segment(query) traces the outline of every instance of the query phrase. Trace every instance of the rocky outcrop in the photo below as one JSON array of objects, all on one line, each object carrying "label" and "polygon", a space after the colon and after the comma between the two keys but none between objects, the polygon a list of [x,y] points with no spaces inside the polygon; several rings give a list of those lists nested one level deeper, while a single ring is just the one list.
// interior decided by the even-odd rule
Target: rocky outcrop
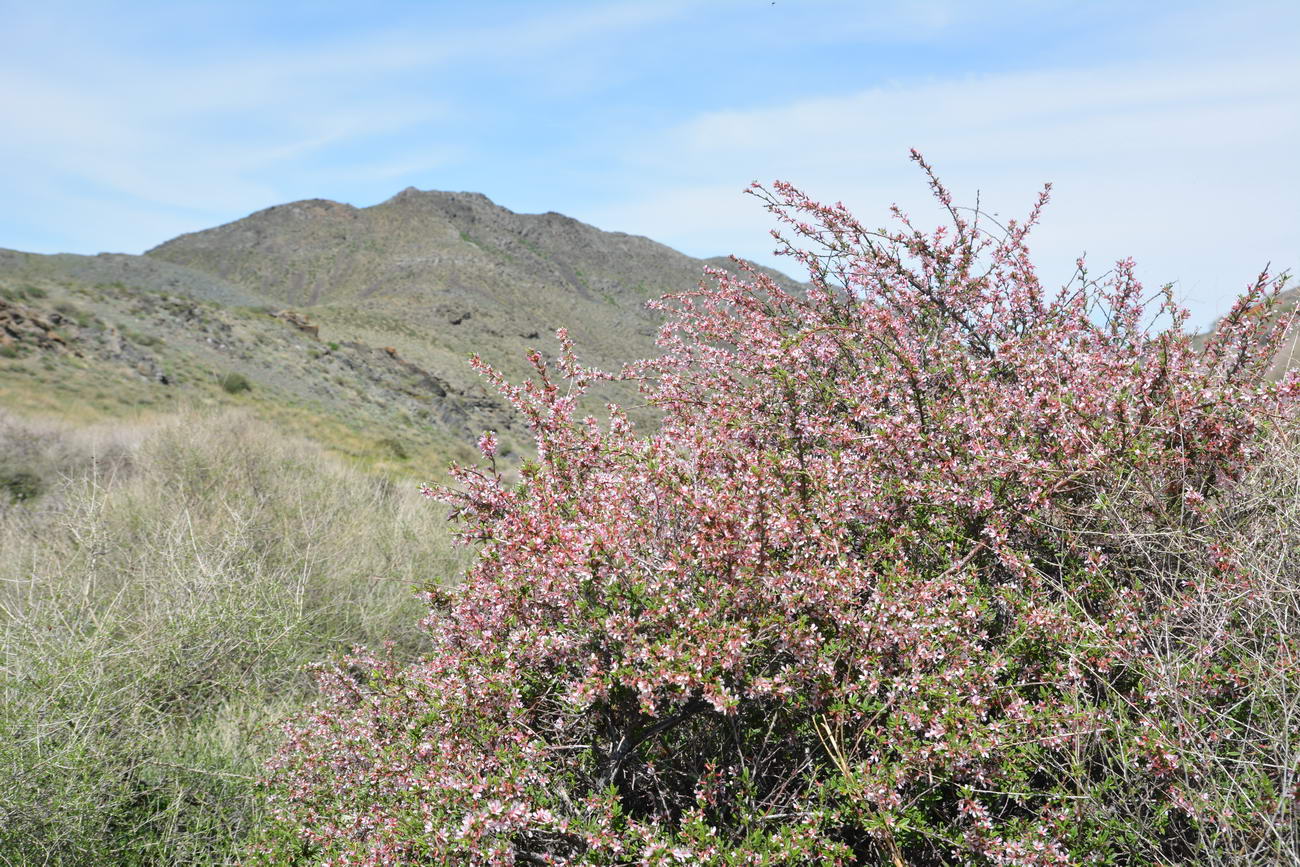
[{"label": "rocky outcrop", "polygon": [[70,346],[67,338],[59,331],[67,328],[68,324],[63,316],[55,311],[48,313],[0,298],[0,350],[10,355],[18,354],[25,347],[47,351],[66,352],[76,355],[81,354]]},{"label": "rocky outcrop", "polygon": [[319,325],[311,322],[303,315],[294,311],[285,309],[272,314],[277,318],[282,320],[314,338],[319,340]]}]

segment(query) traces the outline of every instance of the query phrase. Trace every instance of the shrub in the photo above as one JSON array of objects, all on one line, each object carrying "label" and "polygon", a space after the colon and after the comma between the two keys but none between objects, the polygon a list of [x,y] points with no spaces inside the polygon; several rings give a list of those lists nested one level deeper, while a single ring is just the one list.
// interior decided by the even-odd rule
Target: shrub
[{"label": "shrub", "polygon": [[1047,192],[1026,219],[993,233],[980,214],[966,218],[922,162],[951,224],[927,235],[896,211],[898,229],[869,231],[842,207],[817,204],[787,184],[753,190],[783,225],[782,249],[808,269],[812,287],[794,295],[750,268],[743,280],[715,270],[700,288],[664,300],[663,358],[624,371],[663,414],[658,430],[642,434],[613,406],[607,424],[574,417],[580,394],[602,374],[580,367],[563,332],[559,376],[534,352],[535,380],[513,386],[479,365],[530,423],[539,456],[512,485],[496,471],[494,438],[479,442],[487,465],[457,470],[459,489],[429,492],[451,502],[479,556],[462,587],[429,596],[431,653],[414,666],[365,651],[321,670],[322,706],[295,724],[268,780],[276,818],[257,851],[273,863],[657,864],[1198,862],[1295,857],[1297,747],[1286,722],[1295,711],[1296,633],[1294,574],[1259,568],[1234,541],[1274,520],[1270,505],[1245,494],[1264,444],[1290,430],[1297,385],[1262,381],[1284,323],[1267,319],[1282,282],[1261,275],[1199,354],[1167,289],[1150,308],[1127,260],[1098,282],[1083,267],[1059,293],[1041,287],[1025,245]]},{"label": "shrub", "polygon": [[34,499],[42,492],[43,486],[41,478],[30,470],[12,469],[5,469],[0,466],[0,490],[7,494],[14,503]]},{"label": "shrub", "polygon": [[[31,422],[0,411],[0,492],[8,492],[9,498],[0,497],[0,507],[8,504],[8,500],[30,504],[46,493],[58,489],[63,481],[70,476],[112,476],[129,467],[131,446],[123,436],[110,434],[94,429],[73,433],[56,424]],[[0,519],[5,511],[0,508]]]},{"label": "shrub", "polygon": [[219,383],[222,389],[227,393],[233,395],[252,390],[251,382],[243,375],[237,372],[229,372],[222,376]]},{"label": "shrub", "polygon": [[28,285],[16,287],[10,286],[4,287],[0,287],[0,297],[12,301],[19,301],[29,299],[40,299],[44,298],[48,295],[44,290],[34,286]]},{"label": "shrub", "polygon": [[375,445],[384,454],[398,460],[404,461],[410,459],[410,454],[405,443],[400,438],[394,437],[385,437],[376,441]]},{"label": "shrub", "polygon": [[162,337],[155,335],[138,332],[129,329],[123,328],[122,333],[127,340],[140,346],[149,347],[155,347],[163,345],[165,341]]},{"label": "shrub", "polygon": [[93,319],[92,315],[71,302],[60,302],[54,305],[54,309],[69,320],[75,323],[80,327],[87,327],[92,323]]}]

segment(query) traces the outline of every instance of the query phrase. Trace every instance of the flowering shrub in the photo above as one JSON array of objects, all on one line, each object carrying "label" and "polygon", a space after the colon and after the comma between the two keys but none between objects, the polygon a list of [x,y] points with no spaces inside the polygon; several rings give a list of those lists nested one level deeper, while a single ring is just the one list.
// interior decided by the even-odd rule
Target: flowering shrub
[{"label": "flowering shrub", "polygon": [[[663,357],[624,370],[663,416],[656,431],[638,432],[614,406],[606,424],[574,416],[577,400],[600,373],[580,366],[565,336],[557,373],[534,353],[535,380],[514,386],[479,364],[533,428],[538,456],[512,485],[496,470],[492,437],[480,441],[486,465],[458,470],[459,489],[428,492],[453,503],[479,559],[460,586],[430,593],[429,657],[410,667],[363,653],[322,671],[323,701],[295,726],[269,780],[277,820],[259,850],[274,863],[427,864],[1045,864],[1186,859],[1207,847],[1292,845],[1256,825],[1260,809],[1292,822],[1296,753],[1260,744],[1259,727],[1283,713],[1249,694],[1270,636],[1240,640],[1255,625],[1221,617],[1206,631],[1207,601],[1272,597],[1221,530],[1266,435],[1290,419],[1297,387],[1263,382],[1284,323],[1268,316],[1281,282],[1261,275],[1199,354],[1167,289],[1148,304],[1128,261],[1096,281],[1083,268],[1057,293],[1042,288],[1025,245],[1047,192],[1025,221],[990,227],[979,212],[967,217],[921,161],[951,224],[926,234],[896,211],[897,229],[869,231],[840,205],[818,205],[787,184],[752,189],[781,223],[781,248],[809,270],[810,289],[792,294],[748,267],[743,280],[717,270],[697,290],[664,299]],[[1211,768],[1228,768],[1241,796],[1202,798]],[[1182,747],[1193,739],[1235,764],[1190,761]]]}]

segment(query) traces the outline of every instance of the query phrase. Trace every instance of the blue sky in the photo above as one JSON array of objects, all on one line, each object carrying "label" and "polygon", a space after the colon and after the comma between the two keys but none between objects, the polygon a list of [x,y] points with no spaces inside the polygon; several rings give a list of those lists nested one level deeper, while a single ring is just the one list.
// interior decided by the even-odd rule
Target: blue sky
[{"label": "blue sky", "polygon": [[518,212],[560,211],[604,228],[647,235],[695,255],[738,254],[770,263],[769,218],[741,190],[751,180],[789,179],[821,199],[846,201],[867,223],[883,223],[889,203],[930,218],[924,183],[905,157],[910,146],[923,150],[963,202],[981,201],[1004,216],[1022,212],[1043,181],[1054,181],[1054,202],[1034,245],[1044,274],[1055,280],[1085,251],[1096,267],[1130,254],[1151,286],[1173,280],[1200,325],[1208,322],[1263,265],[1300,266],[1300,3],[1290,2],[837,2],[829,0],[720,0],[716,2],[406,2],[0,2],[0,246],[39,252],[141,251],[177,234],[214,225],[293,199],[321,197],[370,206],[406,187],[477,191]]}]

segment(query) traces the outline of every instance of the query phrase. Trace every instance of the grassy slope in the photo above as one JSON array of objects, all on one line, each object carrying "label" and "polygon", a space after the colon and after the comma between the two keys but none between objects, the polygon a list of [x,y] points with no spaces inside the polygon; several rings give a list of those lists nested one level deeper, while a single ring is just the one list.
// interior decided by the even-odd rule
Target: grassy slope
[{"label": "grassy slope", "polygon": [[[0,250],[0,298],[55,323],[67,347],[0,346],[0,405],[39,415],[86,421],[148,417],[187,406],[238,405],[364,465],[400,474],[417,465],[435,476],[450,459],[467,460],[469,443],[485,428],[500,431],[505,452],[525,450],[529,439],[517,420],[469,367],[467,357],[476,352],[515,379],[526,376],[529,349],[555,352],[554,329],[568,326],[584,359],[608,367],[654,354],[658,318],[643,307],[649,298],[696,285],[706,264],[644,238],[601,231],[558,214],[520,215],[498,207],[480,195],[408,191],[366,210],[318,200],[280,205],[233,223],[169,241],[146,255],[45,256]],[[292,305],[319,327],[319,339],[267,314]],[[636,395],[612,385],[594,393],[587,406],[594,412],[609,398],[636,407]],[[218,383],[233,371],[253,385],[240,395],[225,394]]]},{"label": "grassy slope", "polygon": [[[418,467],[433,473],[451,458],[468,458],[467,444],[482,425],[506,426],[499,407],[480,395],[453,394],[443,379],[370,345],[314,338],[260,308],[236,307],[114,283],[86,284],[68,278],[0,275],[0,314],[7,308],[52,325],[64,344],[40,346],[28,338],[0,348],[0,405],[29,414],[79,421],[149,417],[188,406],[238,405],[363,464],[396,472]],[[251,389],[233,395],[222,388],[222,378],[233,371],[251,382]]]},{"label": "grassy slope", "polygon": [[305,441],[288,437],[242,412],[75,429],[0,416],[0,480],[27,473],[20,503],[0,489],[0,864],[225,863],[263,810],[251,780],[277,737],[274,722],[312,694],[303,666],[358,643],[398,642],[394,651],[407,657],[420,652],[418,584],[456,579],[464,557],[449,546],[442,512],[419,498],[414,488],[348,468]]}]

